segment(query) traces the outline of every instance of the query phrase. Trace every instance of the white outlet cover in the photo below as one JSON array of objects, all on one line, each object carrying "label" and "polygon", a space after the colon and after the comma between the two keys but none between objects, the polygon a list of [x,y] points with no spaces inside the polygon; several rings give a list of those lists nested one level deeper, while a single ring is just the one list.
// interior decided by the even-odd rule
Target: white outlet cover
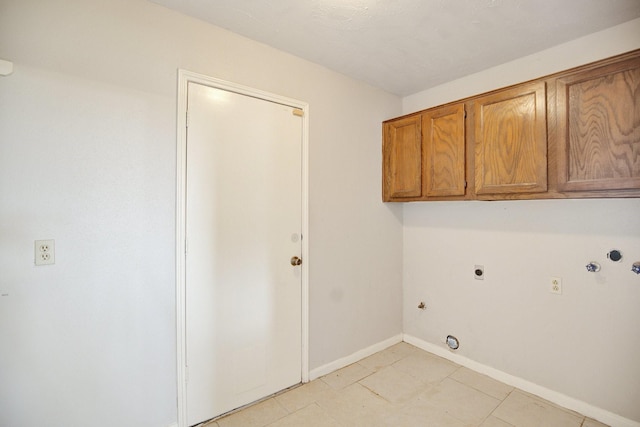
[{"label": "white outlet cover", "polygon": [[558,277],[550,277],[549,282],[549,290],[551,293],[558,294],[562,294],[562,278]]},{"label": "white outlet cover", "polygon": [[34,261],[36,266],[43,265],[50,265],[55,264],[55,240],[51,239],[46,240],[36,240],[34,243]]}]

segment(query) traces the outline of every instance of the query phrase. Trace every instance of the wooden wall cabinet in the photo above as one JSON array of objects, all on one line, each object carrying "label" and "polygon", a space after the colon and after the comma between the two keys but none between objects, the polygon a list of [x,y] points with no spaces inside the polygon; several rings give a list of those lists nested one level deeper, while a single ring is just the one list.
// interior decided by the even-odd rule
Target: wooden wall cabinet
[{"label": "wooden wall cabinet", "polygon": [[466,191],[465,158],[465,107],[464,103],[457,104],[426,111],[422,116],[423,144],[423,196],[427,198],[464,196]]},{"label": "wooden wall cabinet", "polygon": [[568,192],[577,191],[613,190],[636,189],[640,188],[640,56],[620,62],[559,77],[556,82],[557,122],[556,135],[558,147],[558,190]]},{"label": "wooden wall cabinet", "polygon": [[435,198],[464,196],[466,187],[465,170],[465,104],[461,103],[425,111],[420,114],[389,121],[384,124],[383,133],[383,201],[431,200]]},{"label": "wooden wall cabinet", "polygon": [[474,104],[475,186],[476,195],[493,194],[545,192],[547,188],[547,149],[546,94],[544,82],[536,82],[497,92],[475,99]]},{"label": "wooden wall cabinet", "polygon": [[478,200],[618,197],[640,197],[640,49],[629,53],[507,88],[480,95],[385,122],[383,131],[383,201]]},{"label": "wooden wall cabinet", "polygon": [[417,115],[388,122],[384,125],[383,134],[383,201],[389,201],[418,197],[422,196],[422,151],[421,116]]}]

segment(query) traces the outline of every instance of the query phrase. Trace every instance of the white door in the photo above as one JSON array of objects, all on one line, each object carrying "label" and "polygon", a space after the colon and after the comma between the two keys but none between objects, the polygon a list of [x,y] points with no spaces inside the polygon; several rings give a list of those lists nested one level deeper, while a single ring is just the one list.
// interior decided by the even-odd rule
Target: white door
[{"label": "white door", "polygon": [[302,339],[301,302],[301,266],[292,266],[291,257],[301,257],[302,120],[292,107],[191,82],[188,86],[188,110],[186,178],[186,363],[187,367],[186,412],[188,425],[196,424],[301,382]]}]

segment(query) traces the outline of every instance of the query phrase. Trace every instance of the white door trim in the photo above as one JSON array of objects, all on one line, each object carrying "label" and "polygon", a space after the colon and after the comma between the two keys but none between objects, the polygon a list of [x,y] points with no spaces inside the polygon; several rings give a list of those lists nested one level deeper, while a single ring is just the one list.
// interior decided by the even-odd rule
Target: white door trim
[{"label": "white door trim", "polygon": [[308,153],[309,105],[303,102],[207,76],[180,69],[178,75],[177,121],[176,216],[176,313],[177,367],[178,427],[187,427],[186,406],[186,381],[188,377],[186,366],[186,325],[185,288],[186,218],[185,214],[186,200],[185,186],[186,182],[186,133],[187,91],[188,83],[192,82],[298,108],[303,111],[302,158],[302,257],[301,281],[302,345],[301,361],[302,365],[301,378],[304,383],[309,381],[309,252],[309,233],[308,162]]}]

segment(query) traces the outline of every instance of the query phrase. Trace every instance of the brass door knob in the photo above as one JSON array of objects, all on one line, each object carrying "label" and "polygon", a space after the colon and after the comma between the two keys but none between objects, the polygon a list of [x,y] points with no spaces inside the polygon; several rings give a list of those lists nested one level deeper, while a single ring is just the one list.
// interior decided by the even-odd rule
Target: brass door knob
[{"label": "brass door knob", "polygon": [[298,266],[302,264],[302,259],[296,256],[293,256],[290,261],[291,265],[294,266]]}]

